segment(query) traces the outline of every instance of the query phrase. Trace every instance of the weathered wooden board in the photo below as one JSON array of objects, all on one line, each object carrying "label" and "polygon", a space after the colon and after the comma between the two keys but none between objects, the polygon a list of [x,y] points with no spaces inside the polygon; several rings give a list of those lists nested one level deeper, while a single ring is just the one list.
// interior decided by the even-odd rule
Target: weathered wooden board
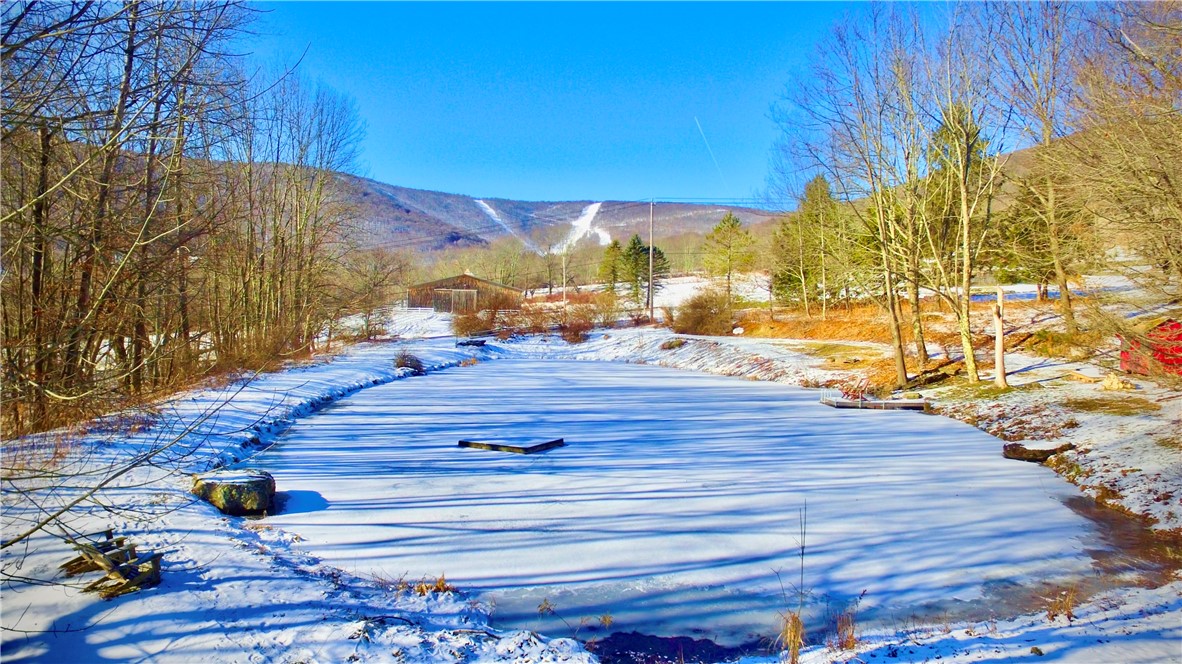
[{"label": "weathered wooden board", "polygon": [[822,404],[837,408],[860,409],[928,411],[928,402],[924,400],[866,400],[838,399],[826,397],[821,399]]},{"label": "weathered wooden board", "polygon": [[533,454],[564,446],[564,439],[560,438],[554,440],[528,445],[516,445],[493,443],[486,443],[473,441],[459,440],[458,447],[522,454]]}]

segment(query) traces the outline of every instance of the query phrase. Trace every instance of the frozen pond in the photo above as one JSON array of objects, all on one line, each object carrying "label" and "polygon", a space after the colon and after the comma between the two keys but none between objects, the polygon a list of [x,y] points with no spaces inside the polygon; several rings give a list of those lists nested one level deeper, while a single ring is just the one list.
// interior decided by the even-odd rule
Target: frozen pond
[{"label": "frozen pond", "polygon": [[[735,645],[771,634],[799,576],[800,515],[808,502],[804,581],[815,616],[864,594],[862,610],[900,618],[924,603],[969,600],[1020,584],[1084,576],[1092,564],[1081,542],[1092,540],[1092,524],[1062,505],[1075,491],[1046,468],[1002,459],[999,441],[960,422],[918,413],[836,410],[817,404],[817,393],[778,385],[627,364],[504,359],[399,381],[363,391],[296,425],[252,465],[271,470],[287,500],[285,511],[267,521],[304,538],[300,546],[335,566],[359,573],[416,579],[441,575],[482,600],[495,603],[494,625],[568,636],[581,619],[611,613],[614,631],[693,636]],[[537,442],[561,437],[568,446],[530,456],[457,448],[457,440]],[[536,607],[548,598],[558,616],[540,616]]]}]

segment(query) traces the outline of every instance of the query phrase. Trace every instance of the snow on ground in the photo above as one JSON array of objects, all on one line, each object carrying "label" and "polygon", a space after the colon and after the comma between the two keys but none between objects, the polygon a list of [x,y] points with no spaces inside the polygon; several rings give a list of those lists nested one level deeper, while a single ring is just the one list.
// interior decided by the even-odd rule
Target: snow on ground
[{"label": "snow on ground", "polygon": [[[812,639],[801,655],[802,664],[820,664],[830,662],[935,662],[954,664],[981,662],[1047,661],[1099,664],[1142,662],[1170,663],[1182,661],[1182,582],[1176,582],[1153,589],[1136,587],[1111,590],[1075,608],[1072,621],[1061,615],[1051,621],[1044,613],[1030,613],[1010,619],[1001,618],[968,622],[948,621],[925,625],[903,622],[895,626],[874,629],[860,634],[858,646],[850,650],[836,650]],[[741,664],[780,664],[780,657],[745,657]]]},{"label": "snow on ground", "polygon": [[[940,584],[980,590],[980,569],[1004,580],[1037,570],[1045,555],[1061,563],[1064,574],[1084,562],[1089,525],[1051,499],[1073,490],[1045,469],[999,460],[996,441],[942,418],[902,413],[825,413],[838,453],[800,456],[758,454],[760,444],[804,452],[818,424],[803,415],[813,398],[779,386],[733,383],[741,399],[706,397],[712,388],[678,397],[681,381],[653,367],[635,367],[645,378],[628,380],[603,365],[579,364],[567,389],[613,399],[606,415],[548,383],[571,378],[547,367],[557,359],[614,360],[810,384],[837,379],[784,343],[695,338],[678,348],[660,349],[673,336],[664,331],[618,330],[579,346],[533,338],[479,350],[457,349],[449,337],[359,346],[332,361],[182,394],[159,407],[150,432],[121,430],[116,419],[92,428],[80,464],[111,464],[196,421],[175,455],[186,472],[241,458],[286,431],[278,454],[306,429],[338,427],[332,435],[308,443],[323,450],[301,462],[322,489],[279,484],[291,510],[261,522],[227,517],[188,497],[189,477],[162,467],[132,474],[105,499],[154,514],[146,520],[93,508],[72,524],[82,531],[111,524],[146,549],[165,552],[162,585],[106,603],[73,588],[9,580],[3,587],[3,661],[586,661],[590,656],[572,641],[490,628],[489,607],[474,596],[434,594],[427,597],[355,574],[375,539],[388,556],[430,556],[425,574],[479,567],[470,553],[443,544],[466,528],[496,548],[518,536],[521,560],[542,559],[541,578],[589,583],[587,575],[636,577],[629,564],[658,580],[637,586],[660,594],[678,572],[707,585],[711,578],[757,593],[776,567],[792,573],[796,522],[791,487],[830,499],[810,498],[806,585],[847,599],[869,584],[866,608],[891,605],[890,595],[938,597]],[[1000,661],[1032,656],[1032,646],[1061,661],[1181,661],[1182,582],[1175,579],[1157,589],[1116,587],[1079,604],[1074,623],[1050,622],[1035,608],[1014,619],[1001,602],[997,621],[915,623],[875,625],[856,653],[832,651],[812,640],[805,660]],[[431,426],[470,427],[497,421],[508,437],[547,421],[541,412],[529,417],[530,390],[559,397],[556,427],[583,426],[590,443],[535,457],[489,458],[487,453],[426,446]],[[55,568],[70,555],[54,538],[40,536],[4,552],[5,574],[61,582]],[[350,561],[279,523],[284,520],[346,532],[361,542]],[[349,453],[364,441],[386,458],[342,495],[324,468],[366,465]],[[399,312],[390,328],[395,334],[435,337],[446,321],[428,312]],[[457,422],[434,422],[430,394],[478,398],[481,417],[446,409]],[[738,432],[705,442],[716,455],[695,455],[694,434],[721,408]],[[1138,428],[1122,421],[1071,434],[1099,449],[1114,431],[1133,454]],[[680,418],[660,421],[625,397],[651,387]],[[4,487],[4,537],[8,538],[31,516],[25,502]],[[392,357],[408,348],[439,373],[391,383],[407,373],[392,367]],[[521,588],[520,606],[529,609],[531,577],[507,579],[508,571],[493,567],[472,585],[480,591],[507,580]],[[366,405],[397,412],[417,433],[396,426],[380,441],[369,436],[391,425],[361,420]],[[365,513],[386,515],[347,529],[339,495],[369,502]],[[869,455],[860,473],[883,475],[870,482],[821,466],[846,462],[854,448]],[[599,542],[602,557],[564,555],[555,531],[577,542]],[[475,511],[497,493],[521,499],[498,507],[505,517],[481,522]],[[640,434],[655,427],[667,453],[654,458],[639,454]],[[749,461],[716,478],[708,476],[730,454]],[[523,393],[510,402],[488,386],[503,382]],[[1006,408],[1018,412],[1031,390],[1017,390]],[[949,497],[937,484],[955,476],[965,478]],[[1033,363],[1014,377],[1062,370]],[[921,516],[895,513],[890,505],[910,506],[914,498]],[[560,614],[575,624],[582,616],[563,612],[564,595],[553,598]],[[615,548],[620,537],[639,538],[630,552]],[[978,511],[945,508],[976,497]],[[1170,469],[1168,449],[1146,455]],[[385,510],[399,499],[413,520]],[[1021,500],[1048,510],[1009,512]],[[718,379],[680,374],[687,386]],[[455,367],[473,354],[483,359],[476,367]],[[919,455],[940,442],[943,458]],[[734,562],[728,541],[747,556]],[[891,432],[894,440],[875,446],[871,441]],[[390,529],[401,547],[381,541]],[[613,505],[629,507],[623,518],[612,514]],[[411,570],[382,567],[389,577]],[[331,512],[336,522],[312,523]],[[762,416],[782,419],[756,427]],[[681,561],[662,573],[660,562]]]}]

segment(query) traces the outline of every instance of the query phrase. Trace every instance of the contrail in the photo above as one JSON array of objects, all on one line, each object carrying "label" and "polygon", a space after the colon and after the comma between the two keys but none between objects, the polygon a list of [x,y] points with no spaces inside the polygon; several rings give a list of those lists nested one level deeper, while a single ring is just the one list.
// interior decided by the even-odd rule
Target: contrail
[{"label": "contrail", "polygon": [[697,117],[694,116],[695,123],[711,158],[715,166],[721,181],[724,187],[729,189],[718,163],[708,142],[703,131],[700,123]]}]

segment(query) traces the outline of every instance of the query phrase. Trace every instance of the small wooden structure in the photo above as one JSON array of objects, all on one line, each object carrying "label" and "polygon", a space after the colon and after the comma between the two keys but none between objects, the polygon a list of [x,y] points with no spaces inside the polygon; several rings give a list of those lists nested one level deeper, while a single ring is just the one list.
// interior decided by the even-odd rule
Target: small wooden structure
[{"label": "small wooden structure", "polygon": [[457,447],[523,454],[533,454],[564,446],[564,439],[561,438],[530,445],[519,445],[477,442],[473,441],[460,440]]},{"label": "small wooden structure", "polygon": [[850,399],[831,396],[825,396],[820,399],[822,404],[836,408],[851,409],[896,410],[928,411],[928,401],[924,399],[895,399],[883,400],[861,399]]},{"label": "small wooden structure", "polygon": [[471,313],[480,311],[494,305],[503,308],[518,308],[522,299],[522,290],[483,279],[466,273],[455,276],[415,285],[408,287],[407,306],[413,308],[431,308],[438,312],[453,313]]},{"label": "small wooden structure", "polygon": [[125,537],[114,537],[112,529],[79,536],[71,541],[78,555],[60,566],[67,578],[94,571],[102,572],[103,576],[84,587],[83,592],[98,592],[102,598],[108,599],[143,588],[157,585],[160,581],[160,562],[162,557],[160,553],[136,554],[136,544],[128,542]]},{"label": "small wooden structure", "polygon": [[1147,375],[1153,372],[1161,372],[1182,375],[1182,323],[1172,318],[1156,318],[1137,325],[1137,337],[1127,338],[1117,335],[1121,341],[1120,368],[1126,372]]}]

